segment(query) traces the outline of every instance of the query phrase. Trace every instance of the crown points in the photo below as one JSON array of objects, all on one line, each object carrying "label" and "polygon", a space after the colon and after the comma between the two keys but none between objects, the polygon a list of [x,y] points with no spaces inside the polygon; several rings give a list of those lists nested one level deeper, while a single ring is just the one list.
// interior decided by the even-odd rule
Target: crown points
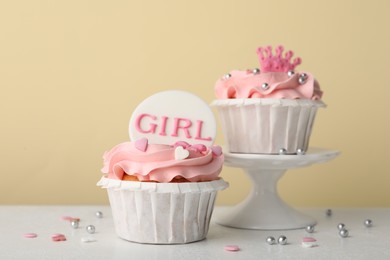
[{"label": "crown points", "polygon": [[298,57],[291,62],[291,59],[294,53],[290,50],[283,54],[284,48],[283,46],[277,46],[275,49],[275,55],[273,55],[272,48],[270,45],[265,47],[259,47],[256,52],[259,58],[260,64],[260,70],[264,72],[287,72],[291,70],[294,70],[297,65],[301,64],[301,59]]}]

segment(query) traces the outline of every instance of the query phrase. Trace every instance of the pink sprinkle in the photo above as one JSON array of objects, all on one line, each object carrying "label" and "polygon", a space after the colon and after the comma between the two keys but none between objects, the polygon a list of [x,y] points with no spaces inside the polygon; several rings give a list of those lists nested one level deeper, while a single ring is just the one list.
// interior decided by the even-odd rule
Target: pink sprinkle
[{"label": "pink sprinkle", "polygon": [[219,146],[215,145],[209,148],[212,150],[212,151],[214,155],[219,156],[222,154],[222,148]]},{"label": "pink sprinkle", "polygon": [[62,216],[61,218],[66,221],[80,221],[80,218],[76,217],[66,216]]},{"label": "pink sprinkle", "polygon": [[146,138],[142,138],[134,142],[134,144],[135,148],[143,152],[145,152],[147,150],[148,144],[148,139]]},{"label": "pink sprinkle", "polygon": [[66,239],[65,235],[61,234],[54,234],[50,237],[53,239],[51,240],[56,242],[60,241],[66,241]]},{"label": "pink sprinkle", "polygon": [[207,150],[207,147],[205,145],[201,144],[194,144],[196,145],[192,145],[190,148],[190,149],[192,148],[198,151],[199,152],[203,152]]},{"label": "pink sprinkle", "polygon": [[305,248],[309,248],[316,247],[319,245],[315,242],[317,241],[315,238],[311,237],[303,237],[302,240],[301,246]]},{"label": "pink sprinkle", "polygon": [[235,245],[227,245],[223,248],[227,251],[232,251],[236,252],[234,251],[238,251],[240,250],[239,246]]},{"label": "pink sprinkle", "polygon": [[181,146],[185,149],[191,146],[190,145],[190,144],[184,141],[177,141],[174,145],[174,147]]},{"label": "pink sprinkle", "polygon": [[23,237],[28,238],[36,238],[38,235],[35,233],[27,233],[23,235],[25,236]]},{"label": "pink sprinkle", "polygon": [[69,221],[73,218],[69,216],[62,216],[61,218],[64,220]]},{"label": "pink sprinkle", "polygon": [[316,242],[317,240],[315,238],[311,237],[303,237],[302,242]]}]

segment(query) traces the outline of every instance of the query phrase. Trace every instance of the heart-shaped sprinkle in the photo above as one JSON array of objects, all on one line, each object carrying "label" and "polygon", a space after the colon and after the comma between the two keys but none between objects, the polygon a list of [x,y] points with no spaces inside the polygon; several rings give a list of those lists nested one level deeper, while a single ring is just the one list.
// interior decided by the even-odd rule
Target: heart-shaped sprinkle
[{"label": "heart-shaped sprinkle", "polygon": [[140,139],[136,140],[134,144],[135,148],[143,152],[145,152],[147,150],[148,144],[148,139],[146,138],[142,138]]},{"label": "heart-shaped sprinkle", "polygon": [[182,141],[177,141],[174,145],[174,147],[176,147],[180,146],[184,148],[184,149],[188,149],[186,148],[190,147],[190,144],[186,143],[188,142]]},{"label": "heart-shaped sprinkle", "polygon": [[66,216],[62,216],[62,218],[63,220],[71,222],[72,221],[78,221],[79,223],[80,219],[81,218],[76,217]]},{"label": "heart-shaped sprinkle", "polygon": [[189,151],[185,149],[181,146],[179,146],[175,148],[175,159],[177,160],[181,160],[186,159],[189,155]]},{"label": "heart-shaped sprinkle", "polygon": [[27,233],[23,235],[25,236],[23,237],[28,238],[36,238],[38,235],[35,233]]},{"label": "heart-shaped sprinkle", "polygon": [[66,239],[65,235],[61,234],[53,234],[52,237],[52,241],[56,242],[61,241],[66,241]]},{"label": "heart-shaped sprinkle", "polygon": [[302,242],[316,242],[317,240],[315,238],[311,237],[303,237],[302,240]]},{"label": "heart-shaped sprinkle", "polygon": [[209,148],[211,149],[213,154],[217,156],[220,156],[222,154],[222,150],[221,146],[218,146],[216,145]]},{"label": "heart-shaped sprinkle", "polygon": [[192,145],[191,148],[193,148],[200,152],[203,152],[207,150],[207,147],[205,145],[201,144],[194,144],[196,145]]},{"label": "heart-shaped sprinkle", "polygon": [[227,245],[223,248],[227,251],[235,252],[240,250],[239,246],[235,245]]},{"label": "heart-shaped sprinkle", "polygon": [[317,247],[319,245],[315,242],[318,241],[314,238],[310,237],[304,237],[302,240],[301,246],[305,248]]},{"label": "heart-shaped sprinkle", "polygon": [[86,243],[92,242],[96,242],[97,240],[93,238],[89,237],[82,237],[81,240],[81,242]]}]

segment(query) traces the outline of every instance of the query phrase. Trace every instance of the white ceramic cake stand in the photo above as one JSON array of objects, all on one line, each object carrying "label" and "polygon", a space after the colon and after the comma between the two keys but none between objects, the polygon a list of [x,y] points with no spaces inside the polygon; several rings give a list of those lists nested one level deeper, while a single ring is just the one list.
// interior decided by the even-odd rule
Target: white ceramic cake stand
[{"label": "white ceramic cake stand", "polygon": [[247,229],[274,230],[299,229],[316,224],[316,220],[299,212],[288,205],[279,197],[277,189],[277,183],[286,170],[296,168],[307,166],[316,163],[326,162],[338,156],[338,151],[329,150],[318,148],[310,148],[305,155],[275,155],[253,154],[245,154],[224,152],[226,166],[243,168],[250,178],[253,185],[249,195],[240,203],[235,206],[231,209],[224,212],[216,217],[216,222],[222,225],[231,227]]}]

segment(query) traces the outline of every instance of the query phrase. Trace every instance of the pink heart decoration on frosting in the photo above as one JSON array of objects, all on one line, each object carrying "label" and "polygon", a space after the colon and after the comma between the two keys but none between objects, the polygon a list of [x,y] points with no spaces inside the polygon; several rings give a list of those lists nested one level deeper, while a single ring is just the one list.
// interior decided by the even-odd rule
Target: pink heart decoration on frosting
[{"label": "pink heart decoration on frosting", "polygon": [[221,146],[213,146],[209,148],[211,149],[213,154],[217,156],[220,156],[222,154],[222,150]]},{"label": "pink heart decoration on frosting", "polygon": [[177,160],[181,160],[186,159],[189,155],[189,151],[185,149],[181,146],[179,146],[175,148],[175,159]]},{"label": "pink heart decoration on frosting", "polygon": [[143,152],[145,152],[147,150],[148,144],[148,139],[146,138],[142,138],[138,140],[134,143],[135,148]]},{"label": "pink heart decoration on frosting", "polygon": [[201,144],[194,144],[196,145],[192,145],[191,148],[193,148],[200,152],[203,152],[207,150],[207,147],[205,145]]},{"label": "pink heart decoration on frosting", "polygon": [[184,141],[177,141],[174,145],[174,147],[181,146],[186,149],[187,148],[191,146],[190,144]]}]

